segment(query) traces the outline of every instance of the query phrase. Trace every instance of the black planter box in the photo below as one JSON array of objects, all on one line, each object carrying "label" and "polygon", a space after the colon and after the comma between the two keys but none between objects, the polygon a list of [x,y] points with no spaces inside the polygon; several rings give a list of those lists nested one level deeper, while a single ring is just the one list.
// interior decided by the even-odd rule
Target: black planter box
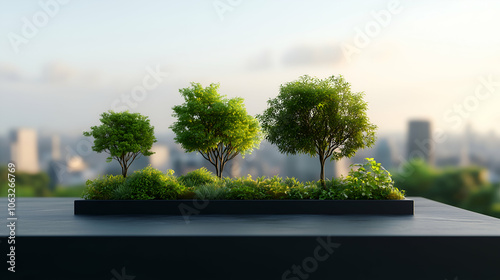
[{"label": "black planter box", "polygon": [[204,200],[91,200],[74,200],[74,215],[119,215],[144,214],[149,215],[153,214],[166,215],[206,215],[210,214],[223,215],[233,215],[233,214],[244,215],[309,214],[328,214],[341,215],[345,214],[378,215],[414,215],[414,201],[409,199],[403,200]]},{"label": "black planter box", "polygon": [[[9,259],[10,246],[15,246],[16,270],[14,276],[4,268],[0,273],[0,279],[15,279],[86,280],[91,279],[114,280],[171,279],[196,280],[204,279],[231,280],[325,279],[414,280],[467,280],[500,279],[498,264],[500,257],[500,219],[494,218],[419,197],[408,197],[415,205],[415,215],[200,215],[193,217],[166,215],[73,215],[76,198],[21,197],[16,200],[16,243],[11,245],[8,230],[0,231],[0,246],[4,262]],[[8,199],[0,199],[0,209],[8,209]]]}]

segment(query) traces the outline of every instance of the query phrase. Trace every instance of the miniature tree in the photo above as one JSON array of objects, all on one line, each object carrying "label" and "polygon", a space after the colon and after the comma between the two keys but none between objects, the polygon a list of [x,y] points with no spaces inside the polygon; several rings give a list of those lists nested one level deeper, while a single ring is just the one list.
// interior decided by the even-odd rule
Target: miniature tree
[{"label": "miniature tree", "polygon": [[358,149],[372,146],[375,141],[375,134],[376,126],[370,123],[366,114],[367,103],[363,101],[363,93],[351,93],[350,85],[342,76],[336,77],[332,76],[323,80],[305,75],[294,81],[281,86],[279,95],[274,99],[268,100],[268,107],[263,114],[258,116],[261,121],[263,130],[266,134],[265,138],[271,143],[276,145],[282,153],[291,154],[303,153],[319,157],[321,169],[320,176],[321,184],[325,186],[324,166],[327,159],[338,160],[344,157],[352,157]]},{"label": "miniature tree", "polygon": [[107,162],[111,162],[113,158],[118,161],[121,167],[123,176],[127,177],[127,172],[130,166],[135,159],[142,155],[147,156],[154,154],[151,150],[153,143],[157,142],[154,133],[154,127],[150,125],[148,117],[140,115],[139,113],[119,112],[108,111],[101,114],[101,125],[91,127],[91,131],[87,132],[83,132],[83,136],[94,136],[94,141],[93,150],[99,153],[104,151],[110,155],[107,159]]},{"label": "miniature tree", "polygon": [[175,140],[188,152],[197,151],[215,167],[216,175],[221,178],[225,166],[228,161],[234,158],[239,154],[243,155],[250,152],[259,145],[261,138],[261,129],[258,120],[247,114],[242,98],[234,98],[228,99],[218,93],[219,84],[212,84],[204,89],[200,83],[191,83],[191,87],[178,90],[186,100],[184,104],[173,107],[174,115],[178,120],[170,127],[176,135]]}]

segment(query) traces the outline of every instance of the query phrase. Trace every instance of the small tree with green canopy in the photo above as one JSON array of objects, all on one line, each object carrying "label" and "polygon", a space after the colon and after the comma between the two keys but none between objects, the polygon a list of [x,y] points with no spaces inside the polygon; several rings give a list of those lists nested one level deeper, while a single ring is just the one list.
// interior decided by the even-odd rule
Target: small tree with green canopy
[{"label": "small tree with green canopy", "polygon": [[225,166],[228,161],[234,158],[239,154],[244,155],[258,146],[261,140],[261,129],[258,120],[247,114],[242,98],[234,98],[228,99],[218,93],[219,84],[212,84],[204,89],[200,83],[191,83],[191,87],[178,90],[185,99],[185,103],[173,107],[174,115],[178,120],[170,127],[176,135],[175,140],[188,152],[198,152],[215,167],[216,175],[221,178]]},{"label": "small tree with green canopy", "polygon": [[363,99],[363,92],[355,93],[351,92],[350,84],[341,76],[332,76],[323,80],[305,75],[294,81],[281,86],[279,95],[274,99],[268,100],[268,107],[263,114],[258,116],[261,121],[265,137],[270,143],[275,144],[282,153],[291,154],[301,153],[319,157],[321,169],[320,176],[321,184],[325,186],[324,166],[327,159],[338,160],[344,157],[352,157],[358,149],[370,147],[374,144],[376,126],[370,123],[366,114],[367,104]]},{"label": "small tree with green canopy", "polygon": [[110,155],[107,159],[107,162],[111,162],[113,158],[118,161],[121,167],[123,176],[126,177],[128,169],[134,160],[141,155],[148,156],[155,154],[151,150],[153,143],[157,142],[154,133],[154,127],[150,125],[149,118],[138,113],[108,111],[101,114],[101,125],[91,127],[91,131],[83,132],[83,136],[94,136],[94,141],[93,150],[99,153],[104,151]]}]

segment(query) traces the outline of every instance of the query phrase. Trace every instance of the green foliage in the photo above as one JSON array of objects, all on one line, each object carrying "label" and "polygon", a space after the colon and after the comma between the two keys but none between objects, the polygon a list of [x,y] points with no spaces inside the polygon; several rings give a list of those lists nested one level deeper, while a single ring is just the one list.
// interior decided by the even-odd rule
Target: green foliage
[{"label": "green foliage", "polygon": [[419,196],[466,209],[490,215],[495,215],[500,217],[500,212],[495,211],[495,206],[498,201],[496,198],[499,191],[499,186],[489,184],[486,179],[486,170],[478,167],[450,167],[442,169],[437,169],[430,166],[422,160],[415,159],[401,166],[397,172],[394,172],[394,181],[405,188],[407,195],[412,196]]},{"label": "green foliage", "polygon": [[226,193],[226,199],[243,200],[265,200],[270,199],[275,200],[286,199],[290,199],[289,194],[290,187],[284,183],[282,178],[275,176],[271,178],[260,177],[255,180],[253,180],[250,175],[244,179],[244,177],[233,179],[225,179]]},{"label": "green foliage", "polygon": [[220,179],[211,172],[206,169],[205,167],[189,172],[186,174],[179,177],[179,181],[187,187],[197,187],[203,185],[215,183],[219,181]]},{"label": "green foliage", "polygon": [[[34,173],[35,174],[20,172],[14,172],[15,177],[16,195],[18,197],[47,197],[52,195],[52,194],[49,188],[50,179],[48,175],[44,172]],[[8,170],[6,165],[0,169],[0,196],[7,196],[8,192]]]},{"label": "green foliage", "polygon": [[315,186],[317,185],[307,185],[309,186],[297,187],[298,186],[293,187],[289,187],[288,192],[288,199],[294,200],[311,199],[319,199],[320,190]]},{"label": "green foliage", "polygon": [[425,196],[433,186],[438,175],[438,172],[432,168],[422,159],[416,158],[400,167],[398,171],[394,173],[393,180],[399,185],[404,185],[406,191],[408,195],[413,196]]},{"label": "green foliage", "polygon": [[193,187],[186,187],[179,195],[178,199],[195,199],[195,188]]},{"label": "green foliage", "polygon": [[282,153],[291,154],[303,153],[313,156],[318,155],[321,166],[320,180],[324,181],[324,166],[326,159],[338,160],[344,157],[352,157],[358,149],[370,147],[374,144],[376,126],[370,123],[367,114],[367,104],[363,99],[363,93],[355,93],[351,92],[350,84],[341,76],[337,77],[332,76],[322,80],[305,75],[294,81],[281,86],[279,95],[274,99],[268,100],[268,107],[263,114],[258,116],[262,124],[263,131],[267,134],[265,138],[271,143],[275,144]]},{"label": "green foliage", "polygon": [[[16,197],[36,197],[35,189],[32,188],[28,186],[17,187],[16,185]],[[8,195],[8,184],[6,183],[2,183],[4,184],[0,184],[0,196],[3,197],[7,197]],[[46,196],[45,194],[44,197]]]},{"label": "green foliage", "polygon": [[66,187],[61,186],[57,186],[51,195],[51,196],[58,197],[81,197],[83,193],[86,188],[86,186],[82,184],[83,185],[71,186],[64,186]]},{"label": "green foliage", "polygon": [[154,154],[150,150],[153,144],[157,141],[154,135],[154,127],[150,125],[148,117],[140,115],[139,113],[119,112],[108,111],[101,114],[101,126],[92,126],[90,131],[82,133],[85,136],[94,136],[94,141],[93,150],[99,153],[104,151],[110,155],[107,159],[109,163],[113,158],[118,161],[122,169],[122,175],[126,178],[128,168],[137,157],[141,155],[148,156]]},{"label": "green foliage", "polygon": [[83,192],[82,196],[84,199],[99,200],[108,200],[113,198],[113,194],[114,190],[125,182],[125,178],[121,175],[115,175],[117,176],[109,175],[104,175],[106,176],[99,177],[93,180],[87,180],[86,184],[87,188]]},{"label": "green foliage", "polygon": [[225,196],[226,188],[216,183],[210,183],[208,184],[204,184],[196,188],[195,188],[194,192],[195,194],[195,198],[203,200],[218,200],[225,199]]},{"label": "green foliage", "polygon": [[246,178],[242,177],[233,179],[225,179],[225,187],[227,188],[226,195],[226,199],[233,200],[238,200],[245,199],[250,200],[259,199],[263,199],[264,197],[263,193],[259,191],[258,186],[259,182],[251,179],[251,175]]},{"label": "green foliage", "polygon": [[294,178],[286,178],[282,183],[287,186],[287,192],[289,199],[295,200],[308,199],[319,199],[319,194],[321,190],[317,188],[316,182],[309,182],[305,184],[298,181]]},{"label": "green foliage", "polygon": [[488,186],[485,178],[485,170],[477,167],[456,168],[436,169],[433,168],[421,160],[413,160],[403,165],[399,172],[396,172],[394,178],[395,182],[404,186],[408,195],[415,196],[422,196],[448,204],[460,206],[472,193]]},{"label": "green foliage", "polygon": [[[470,195],[465,198],[462,204],[464,208],[483,213],[490,215],[494,215],[494,206],[496,202],[496,197],[499,192],[498,188],[491,185],[487,185],[481,188],[473,190]],[[496,216],[500,217],[500,215]]]},{"label": "green foliage", "polygon": [[[131,194],[130,195],[130,199],[142,200],[161,199],[177,199],[181,193],[185,190],[185,186],[180,184],[172,175],[162,173],[162,172],[149,166],[143,169],[135,171],[125,182],[126,187],[130,189]],[[116,191],[121,194],[127,193],[130,190],[125,190]]]},{"label": "green foliage", "polygon": [[215,167],[217,176],[221,179],[225,164],[239,154],[244,155],[258,146],[261,140],[261,131],[259,123],[255,118],[247,114],[242,98],[236,98],[228,99],[218,93],[219,84],[212,84],[204,89],[199,83],[191,83],[191,87],[179,90],[185,100],[185,104],[173,106],[174,116],[178,120],[170,127],[176,135],[175,140],[188,152],[198,152]]},{"label": "green foliage", "polygon": [[96,178],[95,180],[88,180],[86,189],[84,191],[82,196],[84,199],[107,200],[113,199],[118,200],[133,200],[168,199],[178,199],[180,195],[186,190],[186,187],[179,183],[171,170],[164,173],[149,166],[143,169],[135,171],[133,174],[126,178],[121,175],[108,175]]},{"label": "green foliage", "polygon": [[[81,196],[84,189],[85,189],[85,185],[77,186],[69,186],[65,187],[59,186],[53,190],[50,187],[50,177],[44,172],[35,173],[35,174],[20,172],[15,171],[15,180],[16,197],[77,197]],[[0,167],[0,197],[6,197],[8,194],[8,180],[7,173],[8,175],[7,165]]]},{"label": "green foliage", "polygon": [[381,199],[388,198],[391,193],[396,199],[404,199],[404,192],[400,192],[397,188],[394,187],[394,183],[392,179],[391,174],[372,158],[366,158],[366,163],[362,164],[355,164],[351,166],[357,167],[357,169],[351,169],[346,179],[346,181],[350,188],[346,190],[346,196],[356,199]]},{"label": "green foliage", "polygon": [[121,184],[115,189],[114,190],[111,196],[112,199],[115,200],[131,200],[134,190],[130,184]]},{"label": "green foliage", "polygon": [[227,200],[274,200],[289,199],[293,200],[308,199],[404,199],[404,193],[395,188],[389,173],[371,158],[356,171],[352,170],[349,177],[324,181],[324,188],[321,181],[302,183],[293,178],[283,178],[276,176],[270,178],[262,177],[254,179],[249,175],[245,177],[220,179],[204,168],[198,169],[178,178],[173,175],[173,171],[169,170],[166,174],[149,166],[134,173],[126,179],[121,176],[109,176],[97,179],[93,181],[88,181],[88,187],[83,198],[90,199],[134,199],[138,200],[161,199],[178,199]]}]

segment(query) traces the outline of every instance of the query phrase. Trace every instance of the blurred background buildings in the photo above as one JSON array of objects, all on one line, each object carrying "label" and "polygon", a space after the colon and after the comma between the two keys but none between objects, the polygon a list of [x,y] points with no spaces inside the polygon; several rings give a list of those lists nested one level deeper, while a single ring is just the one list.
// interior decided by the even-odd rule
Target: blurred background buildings
[{"label": "blurred background buildings", "polygon": [[[365,157],[373,157],[388,170],[395,170],[415,158],[421,158],[429,165],[437,167],[453,167],[478,166],[487,170],[490,182],[498,182],[500,177],[500,142],[496,133],[482,134],[476,133],[469,124],[462,134],[448,135],[446,141],[440,143],[432,136],[431,121],[409,120],[407,133],[379,135],[376,144],[370,149],[360,150],[352,159],[343,159],[338,162],[329,162],[326,168],[327,178],[346,176],[352,163],[361,163]],[[39,133],[34,129],[21,128],[12,130],[9,139],[0,138],[1,149],[11,151],[0,155],[0,162],[5,165],[10,161],[15,162],[19,172],[31,173],[46,172],[50,177],[51,184],[64,186],[81,185],[87,180],[109,173],[120,174],[120,167],[117,162],[106,163],[107,154],[92,152],[93,139],[81,136],[69,135],[54,135]],[[319,173],[319,163],[317,158],[304,155],[283,155],[272,145],[264,140],[258,149],[243,159],[239,156],[228,163],[224,176],[236,177],[249,175],[256,176],[270,176],[295,177],[303,181],[317,180]],[[155,154],[149,157],[139,157],[132,165],[130,171],[140,169],[150,164],[155,168],[162,170],[173,169],[178,176],[203,166],[212,171],[212,166],[197,153],[185,153],[179,145],[173,142],[174,134],[157,135],[158,141],[153,147]]]},{"label": "blurred background buildings", "polygon": [[431,135],[431,125],[429,121],[417,120],[411,120],[408,125],[407,150],[407,160],[411,160],[417,158],[423,159],[427,163],[433,165],[434,163],[433,139]]}]

